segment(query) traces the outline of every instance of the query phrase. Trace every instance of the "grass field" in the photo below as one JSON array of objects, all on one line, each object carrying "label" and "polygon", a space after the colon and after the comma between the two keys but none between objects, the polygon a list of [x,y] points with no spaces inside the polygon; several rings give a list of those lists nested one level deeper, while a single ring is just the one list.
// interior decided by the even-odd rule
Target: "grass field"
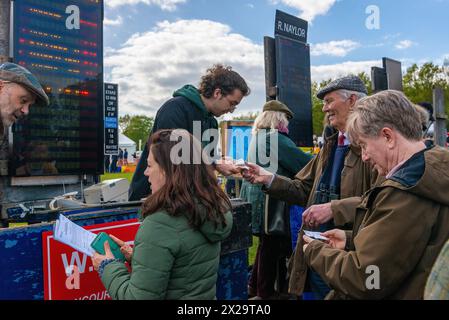
[{"label": "grass field", "polygon": [[131,178],[132,180],[133,173],[107,173],[101,176],[101,181],[112,179],[126,178],[127,179],[131,182]]},{"label": "grass field", "polygon": [[[132,177],[134,173],[108,173],[101,176],[101,181],[112,179],[126,178],[127,179],[131,182]],[[258,239],[257,237],[253,237],[253,245],[250,249],[249,247],[248,258],[248,264],[251,265],[254,263],[257,247],[258,243]]]}]

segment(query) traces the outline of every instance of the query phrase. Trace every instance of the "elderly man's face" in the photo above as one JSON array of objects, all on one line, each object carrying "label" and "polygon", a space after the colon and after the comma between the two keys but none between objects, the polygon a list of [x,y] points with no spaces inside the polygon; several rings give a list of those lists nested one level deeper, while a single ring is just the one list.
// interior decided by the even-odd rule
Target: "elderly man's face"
[{"label": "elderly man's face", "polygon": [[378,172],[382,176],[386,176],[395,164],[388,160],[391,153],[391,151],[388,147],[388,140],[384,136],[380,135],[376,137],[359,136],[358,141],[362,151],[362,159],[363,161],[371,164]]},{"label": "elderly man's face", "polygon": [[0,79],[0,114],[2,122],[4,127],[9,127],[16,121],[24,116],[28,115],[30,106],[34,104],[36,100],[36,96],[19,84],[7,82],[2,82]]},{"label": "elderly man's face", "polygon": [[344,132],[345,130],[347,120],[350,110],[356,100],[350,97],[346,99],[341,96],[336,90],[325,95],[323,102],[323,106],[322,111],[327,114],[330,124],[333,127],[340,131]]}]

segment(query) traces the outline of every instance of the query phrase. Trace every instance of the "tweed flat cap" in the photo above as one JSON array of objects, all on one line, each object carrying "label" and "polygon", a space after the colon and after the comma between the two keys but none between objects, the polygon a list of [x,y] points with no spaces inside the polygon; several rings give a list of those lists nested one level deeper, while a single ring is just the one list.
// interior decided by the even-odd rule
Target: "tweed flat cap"
[{"label": "tweed flat cap", "polygon": [[23,67],[13,63],[7,62],[0,65],[0,80],[12,82],[19,84],[23,86],[28,90],[36,95],[37,99],[36,104],[47,106],[49,105],[49,99],[38,80],[33,74]]},{"label": "tweed flat cap", "polygon": [[271,100],[264,104],[263,111],[273,111],[282,112],[286,114],[288,119],[292,119],[294,115],[294,114],[286,105],[279,101],[275,100]]},{"label": "tweed flat cap", "polygon": [[367,90],[362,80],[357,76],[346,76],[348,77],[343,77],[335,80],[330,83],[322,89],[317,93],[317,97],[323,101],[325,95],[333,91],[343,89],[359,92],[367,94]]}]

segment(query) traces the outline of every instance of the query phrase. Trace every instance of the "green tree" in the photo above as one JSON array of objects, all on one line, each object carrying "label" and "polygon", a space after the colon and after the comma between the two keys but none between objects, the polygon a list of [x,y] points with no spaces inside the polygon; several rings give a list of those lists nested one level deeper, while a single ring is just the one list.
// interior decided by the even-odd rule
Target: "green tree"
[{"label": "green tree", "polygon": [[404,92],[409,99],[414,103],[425,102],[433,103],[433,89],[437,86],[441,87],[445,93],[445,110],[446,114],[449,114],[449,72],[444,70],[445,69],[430,62],[419,67],[416,63],[406,70],[407,71],[403,78],[403,82]]},{"label": "green tree", "polygon": [[142,140],[142,144],[146,143],[149,134],[153,127],[154,122],[154,118],[141,115],[130,116],[129,114],[119,118],[119,126],[123,133],[125,135],[135,142],[138,147],[139,143],[139,140]]},{"label": "green tree", "polygon": [[119,127],[122,133],[123,132],[124,132],[129,125],[130,124],[131,116],[127,114],[125,116],[119,117]]},{"label": "green tree", "polygon": [[321,136],[323,131],[324,125],[324,114],[322,110],[323,104],[322,100],[318,99],[316,95],[320,89],[324,88],[328,84],[333,80],[331,79],[322,81],[319,85],[317,82],[312,82],[312,115],[313,129],[313,133],[318,136]]},{"label": "green tree", "polygon": [[364,72],[362,72],[357,75],[364,83],[368,93],[368,95],[371,95],[373,90],[372,89],[371,78]]}]

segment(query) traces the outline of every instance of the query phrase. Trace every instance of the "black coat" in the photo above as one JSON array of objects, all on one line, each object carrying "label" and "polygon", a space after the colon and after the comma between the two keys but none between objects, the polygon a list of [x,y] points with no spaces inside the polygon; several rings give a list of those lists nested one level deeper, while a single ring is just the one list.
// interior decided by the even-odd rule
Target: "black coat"
[{"label": "black coat", "polygon": [[[184,129],[193,134],[193,127],[194,121],[201,121],[201,133],[209,129],[218,129],[218,124],[215,118],[202,107],[197,105],[190,100],[183,96],[177,96],[167,101],[159,110],[158,110],[150,136],[155,132],[162,129]],[[133,177],[129,192],[129,201],[137,201],[149,195],[150,193],[150,185],[147,177],[143,174],[147,167],[147,160],[149,152],[147,143],[145,146]]]}]

